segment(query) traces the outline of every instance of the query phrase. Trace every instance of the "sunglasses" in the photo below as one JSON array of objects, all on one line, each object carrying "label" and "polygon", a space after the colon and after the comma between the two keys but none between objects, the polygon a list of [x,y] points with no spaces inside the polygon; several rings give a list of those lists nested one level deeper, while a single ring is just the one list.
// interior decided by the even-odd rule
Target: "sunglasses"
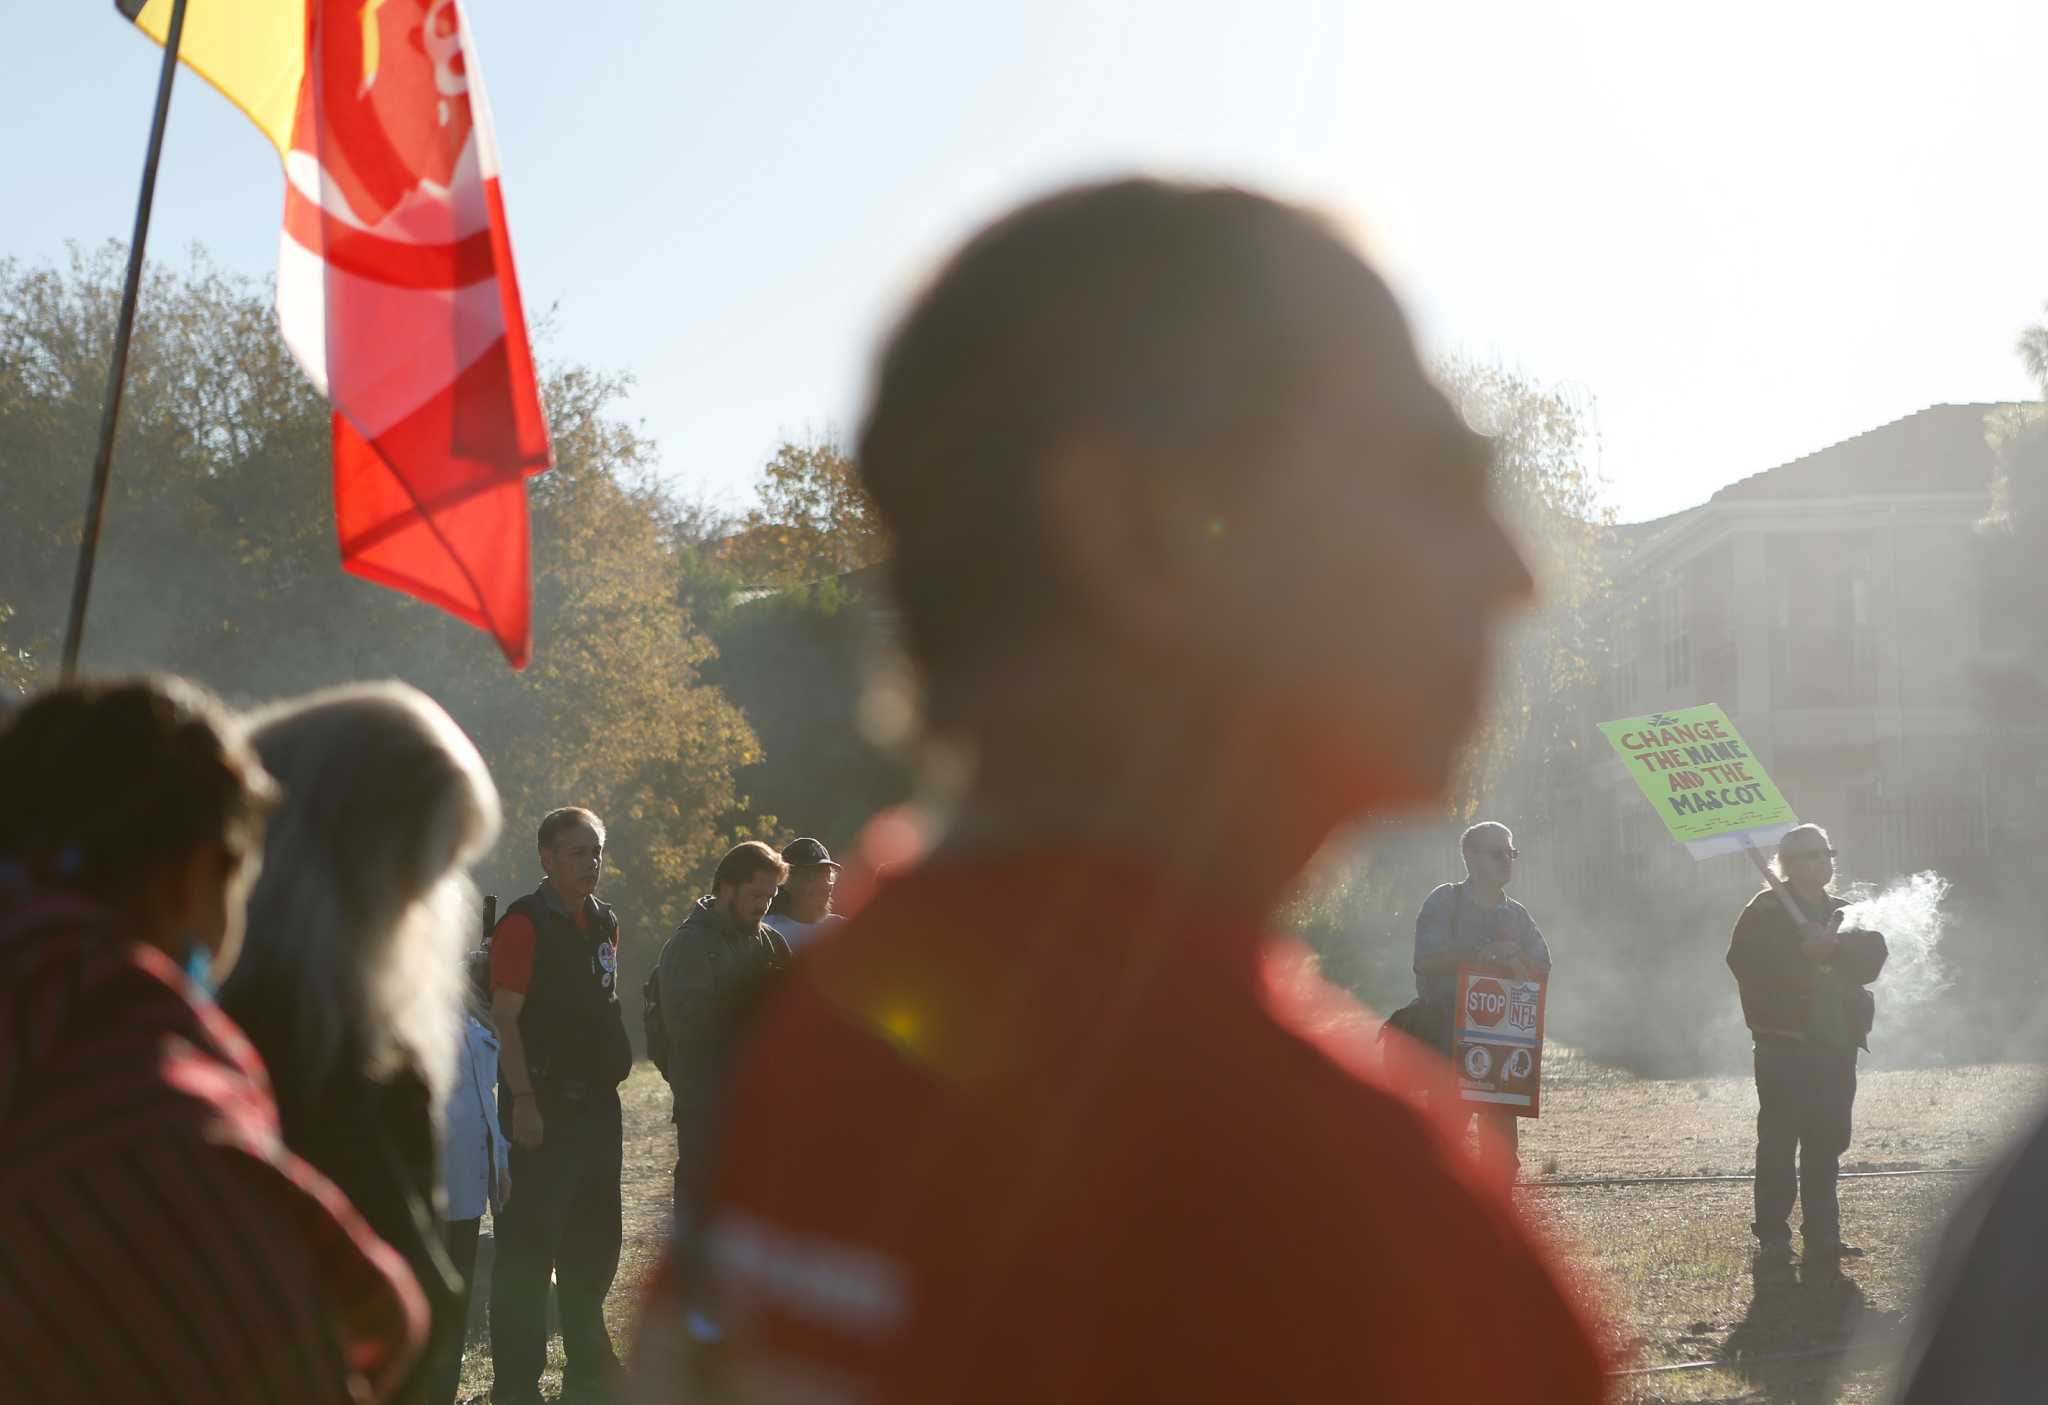
[{"label": "sunglasses", "polygon": [[1800,851],[1784,854],[1783,859],[1789,862],[1814,860],[1823,858],[1832,860],[1838,857],[1838,851],[1832,848],[1827,849]]},{"label": "sunglasses", "polygon": [[1519,856],[1519,849],[1512,847],[1501,848],[1491,847],[1483,847],[1472,850],[1475,855],[1501,857],[1516,860]]}]

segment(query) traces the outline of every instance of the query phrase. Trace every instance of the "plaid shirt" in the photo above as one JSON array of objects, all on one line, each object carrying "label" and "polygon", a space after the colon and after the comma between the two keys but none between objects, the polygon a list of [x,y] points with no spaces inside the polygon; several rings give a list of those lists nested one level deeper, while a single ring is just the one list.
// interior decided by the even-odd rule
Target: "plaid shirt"
[{"label": "plaid shirt", "polygon": [[143,1402],[335,1402],[386,1399],[423,1339],[425,1304],[403,1261],[370,1233],[334,1185],[283,1148],[267,1077],[252,1047],[159,951],[120,938],[106,912],[58,897],[0,917],[0,1379],[13,1399]]}]

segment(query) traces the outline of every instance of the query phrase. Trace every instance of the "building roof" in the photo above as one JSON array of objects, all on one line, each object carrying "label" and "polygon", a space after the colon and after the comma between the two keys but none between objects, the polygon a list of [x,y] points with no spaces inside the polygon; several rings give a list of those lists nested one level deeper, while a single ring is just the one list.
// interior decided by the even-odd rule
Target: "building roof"
[{"label": "building roof", "polygon": [[1994,460],[1985,435],[1986,416],[2006,407],[2000,403],[1938,404],[1801,457],[1738,480],[1714,493],[1713,503],[1876,495],[1989,491]]}]

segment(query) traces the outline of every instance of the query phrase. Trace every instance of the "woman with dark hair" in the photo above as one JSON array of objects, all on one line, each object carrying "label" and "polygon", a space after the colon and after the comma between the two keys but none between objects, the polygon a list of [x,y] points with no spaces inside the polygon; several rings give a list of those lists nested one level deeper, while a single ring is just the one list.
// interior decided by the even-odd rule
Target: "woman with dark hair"
[{"label": "woman with dark hair", "polygon": [[461,1278],[445,1250],[438,1211],[438,1113],[454,1085],[462,1033],[463,952],[474,923],[466,868],[488,848],[498,829],[497,794],[476,748],[438,705],[413,687],[390,683],[339,688],[267,707],[247,717],[249,742],[284,794],[269,826],[269,862],[250,897],[247,949],[219,998],[256,1045],[271,1070],[286,1143],[339,1184],[376,1232],[406,1257],[433,1311],[429,1351],[400,1389],[400,1400],[425,1401],[436,1361],[462,1336]]},{"label": "woman with dark hair", "polygon": [[387,1398],[417,1353],[426,1309],[412,1276],[326,1179],[284,1148],[266,1073],[241,1032],[209,1000],[209,981],[232,971],[242,941],[244,899],[259,868],[273,785],[210,696],[175,678],[55,689],[29,702],[0,726],[0,1301],[0,1379],[11,1398],[140,1402],[337,1402]]}]

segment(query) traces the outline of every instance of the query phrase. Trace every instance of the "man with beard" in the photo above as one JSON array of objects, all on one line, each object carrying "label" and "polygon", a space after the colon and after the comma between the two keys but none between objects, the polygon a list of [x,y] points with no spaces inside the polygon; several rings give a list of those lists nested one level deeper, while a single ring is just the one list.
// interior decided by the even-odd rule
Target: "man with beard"
[{"label": "man with beard", "polygon": [[678,1231],[688,1230],[692,1209],[699,1202],[705,1168],[735,1044],[747,1018],[775,978],[787,968],[791,953],[783,937],[762,922],[791,867],[768,844],[749,840],[732,848],[721,860],[714,874],[711,894],[699,899],[661,952],[657,973],[658,999],[670,1040],[665,1071],[673,1092],[672,1119],[677,1127],[678,1157],[673,1181]]}]

